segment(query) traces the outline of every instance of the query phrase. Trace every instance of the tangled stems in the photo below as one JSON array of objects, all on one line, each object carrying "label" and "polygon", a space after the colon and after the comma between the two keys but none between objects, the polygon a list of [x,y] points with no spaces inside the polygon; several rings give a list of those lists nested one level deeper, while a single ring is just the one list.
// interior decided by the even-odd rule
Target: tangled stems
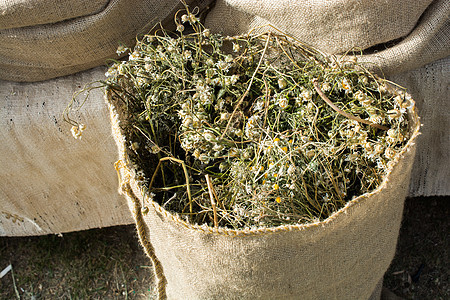
[{"label": "tangled stems", "polygon": [[[395,156],[406,143],[408,128],[407,110],[413,103],[403,91],[389,91],[385,81],[374,76],[359,66],[356,60],[340,64],[312,49],[276,33],[233,37],[225,37],[211,33],[188,11],[177,20],[178,34],[159,31],[157,35],[146,35],[130,53],[128,61],[116,62],[108,69],[108,85],[127,112],[126,132],[129,143],[129,154],[137,171],[136,178],[164,208],[187,218],[192,222],[234,228],[269,226],[303,223],[326,218],[354,197],[373,190],[378,186]],[[187,33],[184,25],[193,27],[193,33]],[[168,160],[175,163],[160,163]]]},{"label": "tangled stems", "polygon": [[314,87],[321,98],[332,108],[337,112],[341,114],[349,119],[354,120],[358,122],[366,124],[376,128],[384,130],[388,130],[389,128],[385,126],[374,123],[371,122],[352,115],[339,109],[337,106],[332,103],[319,87],[317,80],[313,80],[312,82],[314,86]]}]

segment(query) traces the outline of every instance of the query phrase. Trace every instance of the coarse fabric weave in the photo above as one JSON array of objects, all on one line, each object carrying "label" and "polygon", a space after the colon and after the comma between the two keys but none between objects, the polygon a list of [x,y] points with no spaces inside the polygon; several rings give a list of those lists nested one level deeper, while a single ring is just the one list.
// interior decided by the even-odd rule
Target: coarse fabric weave
[{"label": "coarse fabric weave", "polygon": [[450,155],[450,135],[448,131],[450,127],[450,109],[447,108],[450,102],[450,56],[417,69],[402,73],[389,76],[389,79],[407,88],[415,100],[421,117],[422,126],[420,135],[418,139],[415,162],[414,163],[410,185],[409,197],[434,196],[446,196],[450,195]]},{"label": "coarse fabric weave", "polygon": [[137,171],[129,159],[129,142],[121,128],[126,125],[127,120],[120,101],[107,92],[107,99],[110,110],[113,133],[119,152],[118,164],[122,180],[121,185],[134,217],[142,244],[153,262],[158,282],[158,292],[161,299],[260,299],[380,299],[380,283],[395,253],[395,249],[402,217],[404,199],[407,195],[410,175],[415,153],[415,142],[420,126],[415,110],[409,111],[410,125],[410,139],[404,149],[395,159],[395,165],[389,171],[379,188],[372,192],[353,199],[343,208],[324,221],[305,225],[292,225],[269,228],[236,230],[195,225],[189,223],[169,212],[153,201],[135,179]]},{"label": "coarse fabric weave", "polygon": [[[161,21],[166,29],[174,28],[173,17],[176,11],[183,8],[183,4],[178,0],[159,1],[155,0],[104,0],[88,1],[32,0],[28,1],[14,0],[0,0],[0,79],[15,81],[39,81],[70,74],[98,66],[106,64],[108,59],[117,59],[116,50],[120,43],[133,47],[137,35],[146,33]],[[203,6],[211,1],[185,1],[189,4]]]},{"label": "coarse fabric weave", "polygon": [[446,0],[408,0],[396,1],[374,0],[337,0],[333,1],[321,0],[308,1],[304,0],[291,1],[287,0],[272,1],[268,0],[218,0],[214,9],[207,15],[206,26],[226,35],[244,34],[250,31],[261,32],[275,29],[266,25],[271,25],[300,41],[308,44],[330,54],[344,53],[350,50],[363,51],[363,55],[360,59],[376,70],[381,71],[386,75],[403,72],[417,68],[450,55],[450,2]]},{"label": "coarse fabric weave", "polygon": [[20,236],[53,234],[126,224],[131,224],[133,220],[128,210],[126,201],[117,192],[118,180],[114,170],[114,163],[117,159],[117,151],[111,134],[108,110],[105,104],[102,90],[92,90],[90,98],[80,110],[72,113],[72,118],[87,125],[87,129],[80,140],[75,140],[70,133],[70,125],[62,121],[62,115],[73,94],[88,83],[97,80],[105,73],[106,68],[99,68],[88,72],[38,83],[20,83],[0,81],[0,236]]},{"label": "coarse fabric weave", "polygon": [[108,5],[109,0],[93,0],[89,1],[77,0],[60,0],[56,1],[40,0],[2,0],[0,3],[0,29],[4,29],[17,28],[31,26],[54,23],[76,18],[97,14]]}]

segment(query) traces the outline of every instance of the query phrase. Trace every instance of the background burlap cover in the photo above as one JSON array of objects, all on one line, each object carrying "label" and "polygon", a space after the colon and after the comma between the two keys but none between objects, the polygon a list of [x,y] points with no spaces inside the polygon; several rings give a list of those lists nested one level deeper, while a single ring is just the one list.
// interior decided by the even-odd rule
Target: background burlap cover
[{"label": "background burlap cover", "polygon": [[[381,66],[386,74],[414,69],[449,55],[450,27],[449,15],[450,2],[446,0],[411,0],[395,1],[373,0],[304,1],[236,0],[218,0],[216,6],[208,16],[206,25],[212,29],[230,35],[241,34],[261,25],[272,24],[301,40],[329,53],[341,53],[353,48],[368,49],[366,60]],[[69,74],[104,64],[108,58],[117,58],[115,52],[119,42],[132,45],[137,34],[148,32],[157,22],[162,22],[167,29],[173,28],[173,13],[182,7],[179,0],[162,1],[150,0],[98,0],[92,1],[26,0],[0,0],[0,79],[18,81],[38,81]],[[186,2],[203,10],[213,0],[191,0]],[[373,47],[385,43],[389,45]]]},{"label": "background burlap cover", "polygon": [[61,233],[122,224],[131,224],[133,220],[128,210],[126,201],[117,192],[117,176],[114,172],[114,163],[117,159],[117,151],[111,133],[108,110],[104,102],[103,91],[99,89],[91,92],[91,98],[80,111],[72,114],[73,118],[86,124],[88,128],[81,140],[75,140],[70,133],[70,126],[62,120],[62,113],[67,106],[72,94],[88,83],[96,80],[105,73],[104,67],[74,76],[63,77],[48,81],[30,84],[0,81],[0,236],[19,236]]},{"label": "background burlap cover", "polygon": [[396,243],[402,217],[403,205],[407,192],[415,151],[415,141],[420,125],[415,109],[409,112],[411,128],[411,138],[401,153],[395,158],[396,163],[377,190],[354,199],[325,221],[306,225],[294,225],[248,230],[234,230],[189,224],[150,200],[134,179],[136,172],[128,157],[129,142],[120,127],[127,122],[121,103],[107,92],[107,99],[110,110],[113,133],[119,152],[118,165],[122,180],[121,186],[134,217],[142,244],[152,260],[158,280],[159,298],[180,299],[374,299],[379,299],[380,283],[395,253]]},{"label": "background burlap cover", "polygon": [[89,1],[75,0],[60,0],[56,1],[42,0],[2,0],[0,8],[0,28],[3,29],[17,28],[45,24],[56,23],[62,21],[79,17],[83,17],[99,13],[102,10],[108,5],[109,0],[93,0]]},{"label": "background burlap cover", "polygon": [[206,21],[206,26],[217,30],[227,35],[233,35],[246,33],[250,30],[263,26],[255,31],[265,31],[271,29],[264,25],[271,24],[301,41],[314,46],[327,53],[343,53],[352,49],[364,50],[361,60],[373,65],[374,69],[381,69],[385,75],[398,73],[417,68],[436,60],[450,55],[450,0],[408,0],[396,1],[374,0],[337,0],[333,1],[319,0],[308,1],[304,0],[291,1],[287,0],[272,1],[268,0],[218,0],[214,8],[208,15]]},{"label": "background burlap cover", "polygon": [[[131,47],[134,43],[136,35],[145,33],[155,26],[158,22],[162,22],[167,29],[173,28],[173,14],[183,6],[179,0],[168,0],[164,1],[152,0],[100,0],[90,1],[76,0],[72,1],[48,0],[0,0],[0,79],[18,81],[38,81],[60,76],[71,74],[94,67],[106,64],[108,58],[117,59],[116,50],[120,42]],[[203,6],[210,1],[185,1],[190,4]]]}]

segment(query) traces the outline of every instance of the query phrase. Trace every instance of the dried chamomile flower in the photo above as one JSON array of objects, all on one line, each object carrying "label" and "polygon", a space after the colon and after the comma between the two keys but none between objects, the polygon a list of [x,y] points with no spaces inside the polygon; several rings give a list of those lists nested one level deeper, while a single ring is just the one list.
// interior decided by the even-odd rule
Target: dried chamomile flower
[{"label": "dried chamomile flower", "polygon": [[[161,29],[158,35],[148,35],[138,42],[126,61],[113,64],[108,71],[108,87],[113,90],[130,117],[129,124],[122,125],[130,135],[129,154],[131,160],[144,166],[142,178],[152,178],[160,159],[168,158],[183,161],[189,182],[190,196],[188,196],[186,174],[180,165],[170,162],[161,163],[161,171],[156,173],[153,187],[146,179],[141,181],[154,195],[154,199],[168,210],[190,218],[191,222],[202,223],[214,218],[205,175],[210,177],[219,205],[216,210],[221,226],[232,228],[271,226],[325,219],[355,196],[372,191],[380,181],[407,140],[408,111],[414,104],[407,94],[390,91],[386,82],[358,67],[357,57],[348,57],[344,63],[326,57],[317,50],[293,43],[286,37],[272,33],[252,36],[225,37],[212,33],[200,23],[193,12],[186,11],[179,19],[176,33],[168,33]],[[75,126],[72,130],[73,137],[80,138],[83,130]],[[190,33],[185,28],[187,21],[195,32]]]},{"label": "dried chamomile flower", "polygon": [[72,126],[71,128],[71,132],[72,136],[76,139],[81,139],[83,131],[85,131],[86,127],[86,125],[84,124],[79,124],[76,126]]},{"label": "dried chamomile flower", "polygon": [[122,45],[120,45],[117,49],[116,51],[117,55],[121,55],[122,54],[129,50],[126,46]]}]

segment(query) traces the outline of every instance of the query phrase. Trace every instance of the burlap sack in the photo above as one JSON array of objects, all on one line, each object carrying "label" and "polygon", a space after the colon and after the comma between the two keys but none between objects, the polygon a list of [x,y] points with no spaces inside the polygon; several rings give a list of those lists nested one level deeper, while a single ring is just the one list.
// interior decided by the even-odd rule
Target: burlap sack
[{"label": "burlap sack", "polygon": [[2,0],[0,7],[0,29],[5,29],[25,27],[46,24],[55,23],[70,19],[96,14],[105,8],[108,4],[109,0],[93,0],[89,1],[75,0],[60,0],[56,2],[55,1],[37,0]]},{"label": "burlap sack", "polygon": [[425,0],[421,1],[413,0],[392,1],[376,0],[338,0],[334,1],[320,0],[307,1],[301,0],[294,1],[282,0],[277,1],[265,0],[254,1],[250,0],[218,0],[214,8],[208,15],[206,22],[207,27],[226,35],[233,35],[244,34],[251,30],[258,31],[272,30],[265,25],[270,24],[300,40],[330,54],[344,53],[350,50],[364,50],[360,61],[365,61],[376,70],[388,75],[414,69],[450,55],[450,1],[444,0]]},{"label": "burlap sack", "polygon": [[120,103],[108,92],[107,99],[109,107],[113,133],[119,153],[118,169],[122,179],[121,190],[125,194],[136,223],[142,245],[153,262],[158,280],[159,298],[181,299],[379,299],[382,279],[395,253],[396,243],[401,222],[404,200],[407,194],[412,164],[414,159],[415,147],[414,143],[419,131],[419,121],[415,109],[409,112],[411,128],[409,142],[395,160],[395,164],[376,191],[353,199],[343,208],[324,221],[305,225],[293,225],[251,230],[234,230],[189,224],[151,200],[134,179],[136,171],[128,157],[129,142],[120,127],[128,121]]},{"label": "burlap sack", "polygon": [[[161,21],[166,29],[174,28],[173,17],[176,11],[184,7],[179,0],[158,1],[154,0],[97,0],[93,1],[27,0],[0,0],[0,79],[16,81],[38,81],[74,73],[94,67],[106,64],[108,59],[117,59],[116,50],[120,43],[133,47],[136,36],[147,32]],[[204,9],[210,0],[186,0],[188,4]]]},{"label": "burlap sack", "polygon": [[450,127],[450,111],[447,107],[450,101],[449,86],[450,88],[450,55],[449,57],[436,61],[421,68],[398,74],[389,77],[389,79],[407,88],[415,100],[418,110],[420,113],[422,126],[420,135],[417,140],[417,147],[415,161],[413,166],[410,187],[409,197],[437,196],[446,196],[450,195],[450,168],[446,167],[450,165],[450,134],[447,132]]},{"label": "burlap sack", "polygon": [[103,91],[99,89],[91,91],[90,98],[80,110],[72,113],[72,118],[87,125],[87,129],[82,138],[75,140],[70,133],[70,125],[62,120],[62,114],[73,94],[86,84],[96,80],[105,73],[106,68],[98,68],[91,71],[38,83],[21,83],[0,81],[0,236],[23,236],[53,234],[134,223],[123,197],[117,194],[117,176],[113,173],[117,150],[111,135],[108,109],[104,101]]}]

